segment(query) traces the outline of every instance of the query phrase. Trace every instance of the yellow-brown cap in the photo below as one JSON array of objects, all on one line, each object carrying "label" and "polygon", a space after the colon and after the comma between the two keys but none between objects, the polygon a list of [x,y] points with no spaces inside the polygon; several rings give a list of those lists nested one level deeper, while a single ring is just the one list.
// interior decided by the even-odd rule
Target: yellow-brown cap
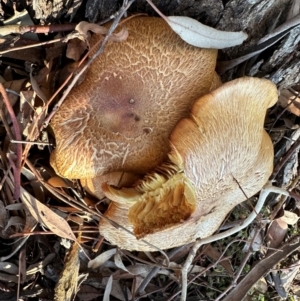
[{"label": "yellow-brown cap", "polygon": [[93,62],[84,82],[80,85],[74,88],[51,122],[56,140],[56,148],[51,155],[51,163],[57,174],[67,178],[89,178],[115,171],[122,171],[142,174],[148,172],[161,163],[165,159],[170,148],[168,138],[175,125],[182,117],[187,116],[192,103],[198,98],[209,91],[214,75],[214,71],[216,62],[217,50],[201,49],[189,45],[180,39],[162,19],[147,17],[135,17],[124,23],[129,32],[128,40],[118,43],[110,43],[106,45],[104,53]]}]

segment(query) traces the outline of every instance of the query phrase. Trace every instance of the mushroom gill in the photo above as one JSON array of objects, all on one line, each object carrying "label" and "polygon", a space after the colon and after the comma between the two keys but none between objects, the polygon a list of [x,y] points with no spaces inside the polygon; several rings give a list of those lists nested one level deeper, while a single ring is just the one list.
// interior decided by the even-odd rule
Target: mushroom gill
[{"label": "mushroom gill", "polygon": [[246,199],[245,195],[249,198],[258,192],[268,180],[273,168],[273,147],[270,137],[263,128],[265,115],[268,108],[275,104],[277,97],[277,90],[275,85],[268,80],[253,78],[242,78],[226,83],[216,90],[198,99],[192,107],[190,117],[181,119],[177,124],[170,137],[171,152],[169,154],[169,162],[164,164],[153,173],[148,175],[137,187],[128,189],[124,188],[120,190],[106,184],[102,184],[104,192],[112,201],[105,216],[134,232],[135,236],[129,234],[122,229],[117,229],[106,220],[101,220],[99,229],[101,234],[110,242],[124,249],[150,251],[156,250],[137,238],[143,238],[148,242],[161,249],[169,248],[193,242],[198,238],[204,238],[213,234],[232,208]]},{"label": "mushroom gill", "polygon": [[[183,117],[188,116],[189,110],[195,99],[205,94],[209,91],[213,81],[217,50],[207,49],[200,49],[189,45],[179,38],[162,19],[150,17],[136,17],[127,21],[122,25],[128,29],[129,35],[126,41],[118,43],[109,42],[104,51],[93,63],[83,83],[74,88],[52,120],[51,124],[56,140],[56,148],[51,155],[50,161],[57,174],[67,178],[89,178],[117,171],[141,174],[149,172],[165,160],[170,149],[168,138],[176,123]],[[91,44],[95,43],[95,37]]]}]

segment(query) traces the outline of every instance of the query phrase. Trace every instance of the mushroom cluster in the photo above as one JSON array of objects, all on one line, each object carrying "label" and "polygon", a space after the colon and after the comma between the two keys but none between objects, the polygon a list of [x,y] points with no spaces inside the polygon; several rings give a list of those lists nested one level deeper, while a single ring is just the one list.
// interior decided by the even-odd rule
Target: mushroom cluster
[{"label": "mushroom cluster", "polygon": [[[105,216],[133,232],[135,236],[115,227],[107,220],[101,220],[99,230],[106,239],[124,249],[149,251],[156,250],[140,238],[159,248],[164,249],[192,242],[199,237],[204,238],[215,232],[230,210],[236,205],[258,192],[267,181],[273,167],[273,148],[271,140],[263,127],[266,110],[277,101],[276,86],[266,79],[244,78],[221,85],[215,73],[216,50],[196,48],[185,43],[159,18],[132,18],[125,24],[130,34],[126,41],[107,45],[104,55],[100,56],[91,67],[85,81],[73,90],[53,119],[51,125],[55,134],[57,147],[51,156],[51,163],[57,173],[64,177],[82,179],[99,196],[101,189],[111,202]],[[107,183],[105,179],[112,178],[111,184],[116,185],[120,174],[126,175],[121,186],[129,186],[136,176],[148,173],[143,180],[137,182],[133,187],[118,189]],[[102,180],[95,185],[95,178],[100,176]]]}]

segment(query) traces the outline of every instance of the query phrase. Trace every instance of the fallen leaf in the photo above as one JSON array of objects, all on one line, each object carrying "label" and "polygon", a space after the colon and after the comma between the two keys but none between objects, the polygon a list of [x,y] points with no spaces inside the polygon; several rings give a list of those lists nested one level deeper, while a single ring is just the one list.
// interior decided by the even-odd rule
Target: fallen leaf
[{"label": "fallen leaf", "polygon": [[[65,220],[56,214],[46,206],[40,202],[29,193],[22,187],[20,187],[21,195],[19,196],[37,222],[44,224],[49,230],[60,237],[66,238],[76,242],[76,238],[69,225]],[[12,190],[14,186],[10,178],[7,178],[7,182]]]},{"label": "fallen leaf", "polygon": [[206,48],[210,48],[221,49],[225,48],[239,45],[243,43],[243,41],[247,39],[247,34],[241,31],[239,32],[231,32],[221,31],[205,25],[191,18],[182,16],[170,16],[165,19],[169,25],[183,40],[189,44],[197,47]]},{"label": "fallen leaf", "polygon": [[129,272],[130,273],[127,269],[123,263],[123,262],[119,253],[120,252],[116,252],[116,254],[114,256],[114,261],[116,265],[119,269],[121,269],[126,272]]},{"label": "fallen leaf", "polygon": [[107,261],[115,254],[116,254],[117,249],[115,248],[102,253],[95,258],[93,260],[89,261],[88,266],[90,268],[95,269],[99,267]]},{"label": "fallen leaf", "polygon": [[111,292],[113,279],[112,274],[109,278],[105,288],[104,296],[103,297],[103,301],[110,301],[110,297],[109,297]]},{"label": "fallen leaf", "polygon": [[18,265],[17,267],[15,264],[8,262],[0,262],[0,271],[2,271],[13,275],[17,275],[19,271]]}]

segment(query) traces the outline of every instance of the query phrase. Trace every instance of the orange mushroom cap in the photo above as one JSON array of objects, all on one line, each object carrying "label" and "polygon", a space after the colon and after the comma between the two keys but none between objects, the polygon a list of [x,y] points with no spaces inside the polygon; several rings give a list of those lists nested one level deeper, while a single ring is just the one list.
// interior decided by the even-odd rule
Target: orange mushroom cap
[{"label": "orange mushroom cap", "polygon": [[142,174],[148,172],[165,160],[170,147],[167,139],[175,125],[182,117],[187,116],[190,108],[194,100],[208,92],[213,81],[217,50],[201,49],[189,45],[179,38],[162,19],[147,17],[137,17],[129,20],[122,25],[128,29],[129,35],[126,41],[118,43],[109,43],[106,47],[104,53],[93,62],[84,82],[78,86],[74,88],[52,120],[51,124],[56,138],[56,148],[51,155],[51,163],[57,174],[69,178],[89,178],[115,171],[122,171]]},{"label": "orange mushroom cap", "polygon": [[171,151],[169,155],[170,163],[159,168],[156,173],[148,175],[143,182],[134,189],[124,189],[118,190],[104,183],[103,188],[106,195],[113,201],[105,214],[109,218],[115,221],[135,233],[136,238],[121,229],[117,229],[104,219],[100,221],[100,232],[106,239],[124,249],[150,251],[155,249],[137,239],[142,238],[161,249],[169,248],[193,242],[199,237],[204,238],[213,234],[232,208],[246,199],[245,195],[251,197],[260,190],[267,181],[273,169],[273,146],[270,138],[263,127],[266,110],[277,102],[277,90],[275,85],[268,80],[255,78],[241,78],[225,84],[216,90],[198,99],[192,107],[190,117],[181,119],[176,126],[170,137]]}]

